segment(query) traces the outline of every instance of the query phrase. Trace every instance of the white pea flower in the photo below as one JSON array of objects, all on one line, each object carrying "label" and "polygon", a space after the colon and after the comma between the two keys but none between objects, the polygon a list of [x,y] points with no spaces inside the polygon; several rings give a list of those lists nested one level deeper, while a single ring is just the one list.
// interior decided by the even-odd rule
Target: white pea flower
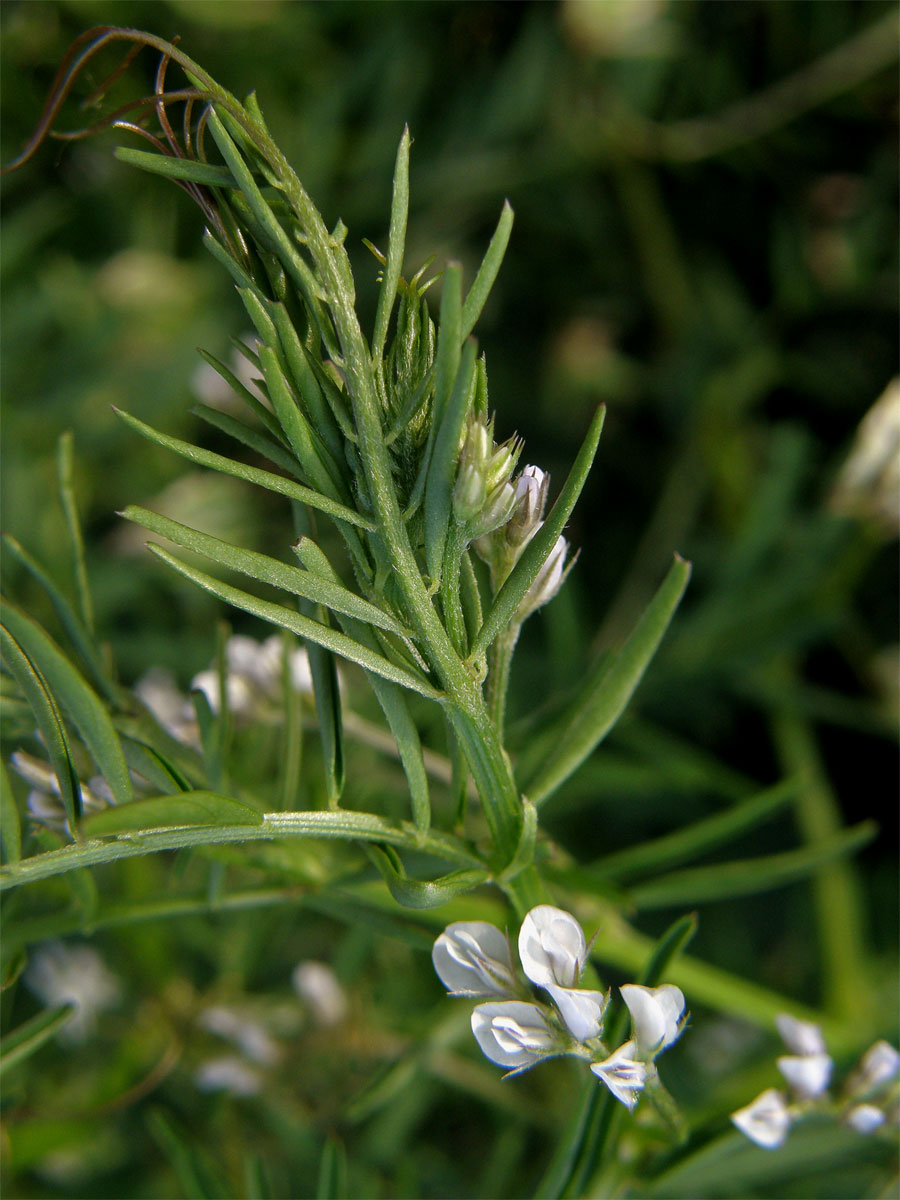
[{"label": "white pea flower", "polygon": [[634,1041],[627,1041],[602,1062],[592,1063],[590,1069],[609,1089],[615,1098],[632,1110],[637,1102],[637,1092],[644,1087],[647,1071],[646,1064],[635,1057],[636,1049]]},{"label": "white pea flower", "polygon": [[541,905],[532,909],[525,918],[521,927],[518,943],[519,954],[525,973],[531,982],[543,987],[575,988],[580,978],[587,954],[585,935],[578,921],[568,912],[549,905]]},{"label": "white pea flower", "polygon": [[90,946],[51,942],[36,952],[25,973],[25,981],[31,991],[49,1007],[67,1003],[74,1004],[76,1011],[60,1032],[60,1039],[71,1043],[82,1042],[95,1030],[99,1015],[119,1002],[121,991],[120,981],[107,967],[100,955]]},{"label": "white pea flower", "polygon": [[560,987],[552,985],[544,985],[556,1005],[567,1028],[575,1039],[581,1042],[601,1035],[605,1010],[609,998],[607,994],[597,991]]},{"label": "white pea flower", "polygon": [[518,607],[515,614],[515,621],[521,623],[531,614],[554,598],[561,587],[570,568],[574,563],[574,559],[567,567],[565,562],[569,547],[566,538],[560,535]]},{"label": "white pea flower", "polygon": [[512,1069],[520,1069],[533,1066],[543,1058],[558,1053],[559,1048],[556,1033],[550,1026],[541,1008],[535,1004],[516,1001],[485,1003],[476,1007],[472,1014],[471,1023],[474,1035],[484,1055],[498,1065]]},{"label": "white pea flower", "polygon": [[811,1054],[809,1055],[783,1056],[776,1059],[776,1066],[792,1089],[799,1097],[810,1100],[819,1096],[826,1090],[830,1081],[833,1064],[830,1056],[826,1054]]},{"label": "white pea flower", "polygon": [[785,1099],[782,1093],[775,1089],[768,1089],[747,1106],[731,1115],[731,1121],[744,1135],[761,1147],[768,1149],[775,1149],[783,1145],[792,1121]]},{"label": "white pea flower", "polygon": [[851,1080],[851,1090],[856,1095],[868,1093],[876,1090],[900,1076],[900,1053],[885,1040],[879,1040],[872,1045],[863,1056]]},{"label": "white pea flower", "polygon": [[267,1065],[277,1062],[280,1056],[280,1050],[267,1031],[259,1022],[225,1005],[215,1005],[202,1010],[197,1022],[206,1030],[234,1043],[247,1058],[258,1064]]},{"label": "white pea flower", "polygon": [[313,960],[308,960],[296,965],[291,977],[293,986],[299,997],[305,1002],[317,1024],[328,1027],[340,1024],[347,1016],[349,1006],[347,997],[333,969],[327,964]]},{"label": "white pea flower", "polygon": [[531,465],[525,467],[515,484],[516,508],[506,527],[506,539],[515,546],[525,546],[537,529],[543,516],[550,480],[550,476],[537,466]]},{"label": "white pea flower", "polygon": [[225,1091],[237,1097],[249,1097],[257,1094],[261,1090],[263,1081],[258,1072],[236,1056],[224,1056],[204,1062],[197,1070],[194,1077],[195,1087],[204,1092]]},{"label": "white pea flower", "polygon": [[454,922],[436,939],[432,952],[433,963],[437,973],[451,995],[466,996],[510,995],[518,990],[510,961],[509,945],[505,936],[494,926],[485,921]]},{"label": "white pea flower", "polygon": [[794,1055],[803,1056],[821,1055],[826,1053],[826,1047],[820,1027],[814,1023],[798,1019],[785,1012],[775,1016],[775,1024],[786,1046]]},{"label": "white pea flower", "polygon": [[856,1132],[863,1134],[872,1134],[886,1121],[885,1113],[875,1105],[867,1103],[862,1103],[851,1108],[845,1115],[845,1123]]},{"label": "white pea flower", "polygon": [[639,1057],[648,1061],[672,1044],[682,1033],[685,1002],[682,991],[672,984],[653,989],[639,985],[631,984],[620,987],[620,991],[631,1015],[633,1033]]}]

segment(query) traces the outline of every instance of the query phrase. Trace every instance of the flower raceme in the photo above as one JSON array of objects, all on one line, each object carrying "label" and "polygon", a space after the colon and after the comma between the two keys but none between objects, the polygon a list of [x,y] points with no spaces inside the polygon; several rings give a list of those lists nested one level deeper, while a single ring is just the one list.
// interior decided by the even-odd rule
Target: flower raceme
[{"label": "flower raceme", "polygon": [[885,1123],[887,1111],[900,1079],[900,1055],[887,1041],[876,1042],[864,1055],[845,1083],[841,1099],[832,1103],[827,1094],[833,1067],[821,1030],[817,1025],[780,1013],[774,1022],[790,1054],[777,1057],[776,1066],[788,1085],[791,1095],[770,1087],[748,1105],[732,1114],[731,1120],[739,1131],[763,1149],[776,1149],[783,1145],[793,1124],[809,1112],[830,1112],[859,1134],[872,1134]]},{"label": "flower raceme", "polygon": [[[534,907],[522,921],[517,946],[523,975],[514,968],[509,938],[493,925],[479,921],[451,923],[437,939],[431,952],[436,972],[452,996],[492,998],[473,1009],[472,1031],[485,1057],[516,1074],[551,1056],[571,1055],[589,1060],[594,1074],[620,1102],[632,1110],[640,1092],[655,1076],[654,1057],[679,1037],[684,1025],[684,999],[680,991],[670,985],[655,990],[631,984],[621,991],[632,1018],[632,1038],[611,1052],[601,1039],[609,994],[579,987],[589,953],[582,926],[570,913],[550,905]],[[538,998],[539,990],[549,995],[550,1003]]]}]

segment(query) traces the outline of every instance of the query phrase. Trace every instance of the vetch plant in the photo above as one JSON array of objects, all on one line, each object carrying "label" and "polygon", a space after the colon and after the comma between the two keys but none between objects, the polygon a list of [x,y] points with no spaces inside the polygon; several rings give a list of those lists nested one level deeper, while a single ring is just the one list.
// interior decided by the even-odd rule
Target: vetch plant
[{"label": "vetch plant", "polygon": [[[95,614],[74,486],[72,435],[59,439],[58,493],[74,562],[74,601],[23,544],[4,534],[4,551],[54,613],[48,628],[30,603],[5,602],[0,642],[10,776],[0,770],[1,885],[20,903],[4,931],[3,981],[13,989],[31,946],[141,922],[214,922],[215,966],[229,985],[270,949],[263,935],[229,938],[228,922],[279,908],[347,926],[360,937],[340,963],[327,934],[291,957],[294,1025],[257,1028],[232,996],[191,1011],[191,986],[166,986],[161,1023],[172,1022],[171,1044],[140,1085],[149,1096],[176,1067],[184,1041],[200,1031],[232,1042],[239,1053],[194,1059],[187,1083],[304,1126],[296,1145],[312,1144],[311,1128],[352,1130],[374,1114],[387,1117],[374,1142],[404,1126],[403,1093],[426,1075],[473,1094],[479,1106],[508,1095],[491,1067],[457,1056],[458,1025],[448,1004],[427,1028],[424,1008],[389,1028],[358,978],[375,931],[411,953],[427,951],[450,996],[472,1000],[471,1033],[487,1060],[515,1076],[554,1058],[580,1059],[581,1096],[548,1132],[554,1150],[536,1195],[617,1194],[659,1171],[659,1153],[688,1154],[685,1119],[660,1079],[656,1061],[686,1029],[685,1000],[764,1027],[792,1001],[705,963],[678,961],[698,922],[684,915],[655,940],[637,928],[646,907],[680,910],[806,877],[871,837],[868,824],[764,860],[685,867],[780,813],[799,791],[793,778],[757,793],[690,753],[659,773],[667,799],[695,771],[722,810],[592,863],[552,835],[543,807],[591,757],[624,713],[671,622],[687,585],[691,566],[678,555],[625,636],[606,640],[564,692],[529,713],[526,734],[505,727],[512,666],[523,623],[558,595],[579,558],[569,524],[598,450],[605,410],[595,410],[567,476],[554,479],[490,411],[487,362],[474,334],[512,236],[513,212],[506,202],[473,278],[457,263],[407,262],[411,135],[403,129],[396,153],[387,240],[365,260],[377,289],[372,320],[362,319],[345,223],[320,212],[271,134],[255,94],[240,102],[176,44],[137,30],[102,26],[77,39],[61,67],[35,134],[14,166],[24,166],[48,136],[76,140],[112,127],[130,143],[115,150],[121,163],[173,182],[201,208],[204,246],[230,280],[253,328],[226,361],[201,352],[232,400],[207,387],[196,413],[215,440],[177,438],[116,406],[125,433],[282,504],[283,522],[267,517],[267,554],[133,503],[120,515],[150,536],[149,552],[172,573],[170,587],[195,586],[250,623],[251,634],[220,625],[179,682],[149,662],[134,688],[124,685]],[[814,1022],[781,1020],[787,1051],[777,1065],[791,1093],[772,1088],[732,1119],[758,1145],[777,1146],[804,1113],[827,1105],[832,1062]],[[88,98],[99,105],[143,48],[159,55],[152,90],[78,131],[58,131],[69,92],[111,47],[125,56]],[[882,1041],[865,1056],[835,1111],[847,1126],[866,1133],[889,1124],[897,1069]],[[4,1036],[3,1069],[45,1048],[72,1015],[73,997],[38,985],[34,966],[23,976],[46,1008]],[[149,1126],[192,1190],[220,1195],[166,1121],[155,1109]],[[282,1104],[274,1088],[301,1088],[323,1060],[327,1091],[343,1071],[356,1095]],[[322,1148],[319,1195],[344,1195],[332,1133]],[[395,970],[383,1009],[420,994]],[[374,1084],[358,1087],[367,1054],[385,1071]],[[252,1161],[245,1165],[247,1193],[268,1194]],[[632,981],[604,991],[594,972]],[[592,942],[566,903],[600,930]],[[538,1094],[555,1070],[521,1084]],[[97,992],[95,1014],[113,1002]]]}]

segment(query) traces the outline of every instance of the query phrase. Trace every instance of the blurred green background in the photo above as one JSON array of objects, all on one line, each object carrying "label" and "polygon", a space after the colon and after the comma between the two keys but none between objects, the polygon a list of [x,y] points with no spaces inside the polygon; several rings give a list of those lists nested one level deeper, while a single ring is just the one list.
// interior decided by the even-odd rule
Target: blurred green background
[{"label": "blurred green background", "polygon": [[[500,436],[524,436],[526,457],[562,480],[598,401],[610,408],[597,464],[568,533],[582,557],[562,594],[527,630],[512,674],[511,745],[523,744],[591,658],[624,636],[677,550],[696,564],[689,595],[628,719],[547,807],[548,830],[584,862],[677,827],[801,768],[820,779],[835,819],[878,818],[882,831],[846,884],[859,905],[873,1009],[891,1012],[896,935],[897,491],[837,486],[862,418],[897,374],[897,6],[877,0],[720,2],[629,0],[511,3],[9,0],[2,6],[2,160],[13,158],[30,134],[66,45],[91,24],[122,23],[172,38],[238,96],[255,88],[270,127],[330,225],[343,218],[365,320],[374,314],[377,265],[361,242],[385,243],[393,160],[404,121],[414,136],[407,270],[459,258],[470,279],[507,196],[517,215],[508,257],[479,329]],[[200,247],[201,217],[180,191],[114,161],[111,148],[129,139],[111,132],[79,143],[51,143],[4,184],[2,524],[64,580],[71,566],[54,490],[56,437],[72,428],[98,622],[128,683],[156,664],[173,667],[182,686],[213,657],[214,603],[153,563],[114,512],[135,501],[245,545],[283,555],[294,534],[280,504],[141,443],[113,417],[113,403],[171,434],[221,448],[190,410],[205,388],[197,345],[224,359],[247,323],[224,275]],[[127,981],[128,1001],[102,1036],[118,1046],[115,1077],[77,1086],[62,1063],[48,1074],[63,1147],[91,1145],[70,1175],[47,1166],[47,1129],[16,1143],[17,1195],[122,1195],[179,1195],[147,1129],[144,1094],[103,1120],[104,1104],[151,1064],[201,995],[278,991],[300,957],[329,957],[363,1009],[378,1013],[376,1045],[313,1039],[263,1103],[197,1097],[177,1088],[177,1070],[150,1099],[174,1119],[221,1139],[228,1178],[240,1177],[238,1147],[267,1146],[275,1194],[314,1194],[309,1171],[327,1131],[347,1137],[360,1195],[516,1195],[535,1176],[526,1145],[549,1121],[525,1086],[490,1084],[489,1119],[471,1113],[466,1081],[430,1074],[409,1099],[346,1119],[346,1105],[441,1000],[426,971],[413,976],[393,940],[310,914],[234,918],[227,947],[209,921],[155,924],[98,940]],[[744,901],[706,905],[693,949],[701,958],[810,1003],[843,1003],[824,992],[811,888],[799,883]],[[773,852],[797,839],[793,816],[746,840],[744,854]],[[708,1081],[684,1051],[682,1099],[703,1109]],[[159,863],[130,863],[130,895],[161,885]],[[6,588],[44,613],[30,582],[7,562]],[[132,72],[150,92],[155,61],[144,53]],[[642,915],[640,928],[659,933],[672,911]],[[27,1111],[38,1114],[48,1097],[32,1079]],[[74,129],[82,119],[71,99],[59,125]],[[73,1112],[90,1110],[72,1141]]]}]

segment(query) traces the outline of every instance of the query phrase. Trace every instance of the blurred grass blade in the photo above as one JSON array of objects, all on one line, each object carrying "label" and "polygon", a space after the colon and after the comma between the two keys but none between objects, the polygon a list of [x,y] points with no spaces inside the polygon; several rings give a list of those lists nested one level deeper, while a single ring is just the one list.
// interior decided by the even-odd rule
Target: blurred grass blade
[{"label": "blurred grass blade", "polygon": [[282,606],[266,601],[223,583],[188,565],[161,548],[150,543],[148,547],[153,553],[183,575],[222,600],[267,622],[289,630],[391,681],[418,692],[430,699],[441,699],[443,694],[433,687],[424,679],[382,657],[343,634]]},{"label": "blurred grass blade", "polygon": [[129,506],[120,514],[125,518],[183,547],[207,558],[219,565],[248,576],[259,582],[289,593],[404,637],[408,633],[393,617],[340,584],[311,571],[285,563],[266,555],[238,547],[137,506]]},{"label": "blurred grass blade", "polygon": [[58,442],[57,460],[59,495],[68,531],[72,554],[77,595],[83,624],[90,633],[94,634],[94,623],[93,606],[86,569],[84,544],[75,495],[74,480],[74,435],[69,431],[61,435]]},{"label": "blurred grass blade", "polygon": [[0,647],[4,661],[24,694],[31,708],[41,739],[59,783],[61,798],[71,829],[75,829],[81,810],[80,784],[75,770],[61,713],[42,676],[23,649],[7,629],[0,624]]},{"label": "blurred grass blade", "polygon": [[503,206],[497,227],[462,307],[460,336],[463,340],[471,333],[480,316],[500,269],[511,234],[514,213],[507,199]]},{"label": "blurred grass blade", "polygon": [[307,647],[307,652],[313,684],[314,697],[318,719],[329,808],[337,808],[345,783],[345,766],[342,712],[337,667],[333,653],[309,640]]},{"label": "blurred grass blade", "polygon": [[35,1052],[55,1035],[76,1014],[77,1006],[71,1003],[67,1003],[38,1014],[4,1037],[0,1043],[0,1073],[18,1064]]},{"label": "blurred grass blade", "polygon": [[113,807],[91,815],[83,821],[82,827],[86,835],[95,837],[141,830],[167,827],[234,825],[258,826],[263,823],[262,813],[250,806],[211,791],[194,791],[168,796],[162,796],[136,800],[128,805]]},{"label": "blurred grass blade", "polygon": [[85,627],[81,619],[54,581],[43,568],[15,538],[8,534],[2,534],[2,542],[4,547],[32,576],[45,592],[68,638],[90,672],[92,680],[108,699],[113,700],[112,689],[101,657],[96,648],[93,637]]},{"label": "blurred grass blade", "polygon": [[545,799],[579,767],[611,729],[625,708],[651,660],[681,599],[690,575],[690,564],[677,556],[665,579],[621,650],[592,673],[567,713],[541,741],[543,759],[523,780],[522,787],[536,804]]},{"label": "blurred grass blade", "polygon": [[273,1193],[267,1176],[264,1158],[261,1154],[249,1153],[244,1156],[244,1183],[246,1200],[273,1200]]},{"label": "blurred grass blade", "polygon": [[596,861],[591,868],[611,880],[619,881],[626,877],[672,866],[707,852],[759,826],[779,813],[793,800],[801,784],[800,777],[784,781],[724,811],[659,838],[647,841]]},{"label": "blurred grass blade", "polygon": [[[220,710],[219,715],[214,711],[206,694],[200,689],[193,689],[190,696],[196,719],[206,776],[214,789],[222,789],[224,780],[224,765],[222,753],[222,737],[220,733],[220,721],[228,722]],[[227,686],[221,687],[221,675],[217,672],[219,682],[217,686],[219,697],[219,704],[227,703]]]},{"label": "blurred grass blade", "polygon": [[347,1160],[345,1148],[337,1138],[330,1136],[325,1141],[320,1162],[316,1192],[316,1200],[346,1200],[348,1195],[347,1186]]},{"label": "blurred grass blade", "polygon": [[440,422],[425,483],[424,526],[426,566],[433,586],[440,582],[449,524],[452,519],[452,494],[459,456],[459,450],[473,393],[477,348],[474,341],[468,341],[463,349],[450,396],[440,412]]},{"label": "blurred grass blade", "polygon": [[228,168],[185,158],[143,151],[129,147],[115,147],[113,153],[119,161],[167,178],[205,186],[228,188],[236,188],[236,182]]},{"label": "blurred grass blade", "polygon": [[78,730],[118,803],[125,804],[133,799],[133,790],[127,766],[118,736],[105,706],[76,669],[45,632],[10,603],[4,604],[4,619],[8,629],[36,666]]},{"label": "blurred grass blade", "polygon": [[372,358],[379,359],[383,355],[392,311],[402,270],[406,235],[409,201],[409,155],[411,142],[409,128],[405,126],[397,152],[394,175],[388,247],[377,306],[372,345]]},{"label": "blurred grass blade", "polygon": [[0,759],[0,839],[3,849],[5,862],[17,862],[21,857],[21,826],[19,814],[8,773],[4,762]]},{"label": "blurred grass blade", "polygon": [[514,855],[509,864],[498,878],[498,882],[505,882],[511,880],[523,870],[533,864],[538,821],[537,808],[527,797],[523,797],[523,821],[521,834],[518,846]]},{"label": "blurred grass blade", "polygon": [[791,851],[674,872],[630,889],[627,896],[636,908],[642,910],[664,907],[713,902],[738,896],[754,894],[788,884],[811,875],[823,864],[854,853],[873,839],[879,830],[874,821],[865,821],[840,833]]},{"label": "blurred grass blade", "polygon": [[114,407],[116,414],[130,427],[145,437],[195,463],[244,480],[266,489],[299,501],[334,518],[373,532],[374,524],[353,510],[309,488],[269,472],[252,467],[161,433],[129,414]]},{"label": "blurred grass blade", "polygon": [[488,871],[481,869],[463,869],[430,881],[413,880],[408,877],[396,852],[390,847],[368,846],[367,852],[387,885],[393,898],[402,906],[417,909],[427,909],[440,907],[456,897],[488,882],[490,877]]},{"label": "blurred grass blade", "polygon": [[[605,416],[605,406],[600,406],[557,501],[541,527],[528,544],[515,566],[497,594],[471,649],[469,659],[474,662],[483,654],[494,640],[510,623],[518,606],[553,549],[577,501],[586,480],[595,456]],[[529,789],[529,793],[537,803],[539,797]]]},{"label": "blurred grass blade", "polygon": [[215,1179],[210,1168],[194,1148],[187,1144],[166,1113],[160,1108],[153,1108],[146,1117],[148,1127],[176,1175],[181,1192],[187,1200],[219,1200],[230,1193]]}]

